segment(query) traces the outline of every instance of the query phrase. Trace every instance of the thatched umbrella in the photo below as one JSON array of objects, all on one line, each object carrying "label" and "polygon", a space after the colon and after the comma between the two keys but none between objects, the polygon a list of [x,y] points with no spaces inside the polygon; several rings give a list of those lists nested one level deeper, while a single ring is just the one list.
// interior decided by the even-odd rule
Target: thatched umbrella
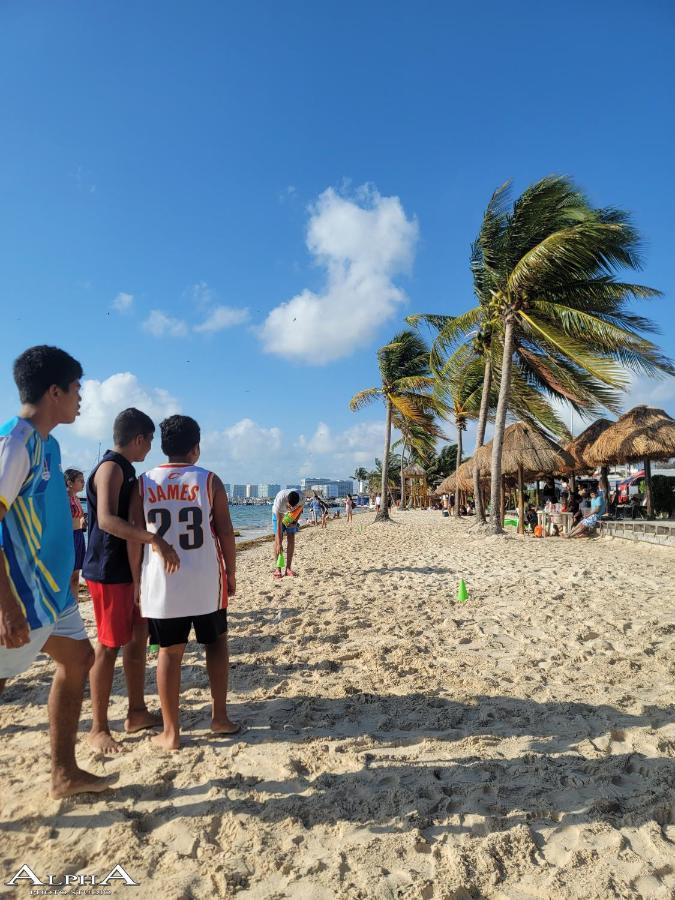
[{"label": "thatched umbrella", "polygon": [[604,430],[583,455],[589,464],[596,465],[620,464],[638,461],[644,461],[647,508],[648,517],[653,517],[653,500],[651,474],[651,461],[675,456],[675,421],[663,410],[643,405],[634,408],[623,415],[610,427]]},{"label": "thatched umbrella", "polygon": [[[573,468],[574,462],[572,456],[539,429],[524,422],[517,422],[505,428],[502,455],[502,471],[504,475],[518,475],[518,487],[519,533],[524,533],[524,475],[559,472]],[[491,458],[491,444],[486,444],[475,455],[476,465],[480,466],[482,472],[487,471]]]},{"label": "thatched umbrella", "polygon": [[453,472],[453,474],[443,479],[436,489],[438,494],[447,494],[451,493],[454,489],[454,480],[455,476]]},{"label": "thatched umbrella", "polygon": [[457,470],[456,475],[456,485],[460,490],[467,491],[471,490],[473,487],[473,459],[471,458],[462,463]]},{"label": "thatched umbrella", "polygon": [[[566,445],[565,449],[573,458],[575,465],[573,472],[579,469],[595,468],[595,464],[589,462],[586,456],[589,449],[606,430],[614,424],[609,419],[599,418],[575,438]],[[609,496],[608,465],[601,465],[601,483],[608,502]]]}]

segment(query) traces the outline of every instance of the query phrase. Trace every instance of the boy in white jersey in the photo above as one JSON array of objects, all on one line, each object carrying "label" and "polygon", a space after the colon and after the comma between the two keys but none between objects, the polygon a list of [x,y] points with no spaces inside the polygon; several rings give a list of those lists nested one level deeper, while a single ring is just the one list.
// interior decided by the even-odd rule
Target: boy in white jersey
[{"label": "boy in white jersey", "polygon": [[194,626],[197,641],[206,646],[206,661],[212,697],[212,732],[231,736],[241,729],[227,717],[226,704],[229,661],[227,643],[227,602],[236,590],[235,542],[226,493],[218,476],[196,465],[200,454],[200,427],[191,417],[174,415],[160,423],[162,449],[169,461],[140,476],[139,489],[132,494],[129,516],[134,525],[141,525],[173,544],[180,557],[180,570],[168,577],[160,557],[137,544],[129,542],[130,563],[142,614],[148,621],[151,640],[160,646],[157,675],[164,730],[152,740],[164,749],[177,750],[180,746],[179,703],[182,659],[190,632]]}]

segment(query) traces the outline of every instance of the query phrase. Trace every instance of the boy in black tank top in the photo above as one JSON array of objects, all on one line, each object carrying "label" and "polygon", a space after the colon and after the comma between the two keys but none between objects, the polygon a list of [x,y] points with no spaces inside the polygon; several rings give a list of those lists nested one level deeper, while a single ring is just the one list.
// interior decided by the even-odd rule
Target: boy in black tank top
[{"label": "boy in black tank top", "polygon": [[150,544],[162,556],[167,572],[177,571],[181,562],[173,548],[157,535],[127,522],[131,493],[137,481],[133,463],[143,461],[150,450],[155,429],[152,420],[138,409],[130,408],[118,414],[113,427],[114,449],[106,453],[86,482],[89,520],[88,542],[83,571],[93,602],[98,638],[94,664],[90,673],[92,708],[92,726],[88,741],[94,748],[107,754],[120,752],[123,748],[111,735],[107,716],[115,665],[119,650],[123,646],[124,669],[129,700],[125,729],[129,734],[144,728],[162,725],[161,717],[148,712],[144,696],[145,664],[148,627],[134,601],[134,587],[127,554],[127,539]]}]

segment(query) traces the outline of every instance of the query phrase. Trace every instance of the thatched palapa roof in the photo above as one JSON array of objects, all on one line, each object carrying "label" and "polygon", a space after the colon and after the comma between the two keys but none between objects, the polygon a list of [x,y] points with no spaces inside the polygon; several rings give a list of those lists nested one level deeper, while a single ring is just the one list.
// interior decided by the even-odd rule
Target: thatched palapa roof
[{"label": "thatched palapa roof", "polygon": [[580,434],[566,445],[565,449],[572,457],[576,465],[576,469],[594,468],[596,464],[592,464],[587,460],[586,455],[589,449],[606,429],[614,425],[610,420],[603,418],[599,418],[589,426]]},{"label": "thatched palapa roof", "polygon": [[413,464],[408,466],[404,469],[403,474],[406,477],[421,477],[426,476],[426,471],[423,467],[418,464]]},{"label": "thatched palapa roof", "polygon": [[658,459],[667,459],[675,455],[675,421],[663,410],[643,405],[634,408],[623,415],[610,427],[603,431],[585,453],[585,459],[592,465],[607,465]]},{"label": "thatched palapa roof", "polygon": [[[540,430],[524,422],[517,422],[505,428],[502,452],[502,473],[506,475],[517,473],[521,466],[525,475],[537,475],[541,473],[554,473],[574,469],[574,460],[570,454]],[[488,472],[491,468],[492,442],[482,446],[475,456],[476,464],[480,466],[481,474]]]}]

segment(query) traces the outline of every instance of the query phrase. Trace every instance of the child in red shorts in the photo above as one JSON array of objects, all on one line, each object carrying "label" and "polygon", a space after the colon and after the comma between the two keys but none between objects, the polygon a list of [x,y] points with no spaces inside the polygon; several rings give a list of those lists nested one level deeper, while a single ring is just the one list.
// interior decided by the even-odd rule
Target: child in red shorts
[{"label": "child in red shorts", "polygon": [[92,704],[92,725],[88,740],[94,748],[107,754],[120,752],[123,748],[111,735],[108,720],[108,709],[116,660],[121,647],[129,701],[125,729],[129,733],[163,724],[160,716],[149,712],[144,697],[145,665],[148,628],[134,601],[134,588],[127,552],[127,539],[150,544],[162,556],[167,573],[179,569],[180,561],[173,548],[162,537],[128,523],[130,497],[137,481],[133,463],[143,461],[150,450],[155,429],[152,420],[138,409],[130,408],[118,414],[113,427],[114,450],[107,451],[87,480],[88,521],[88,542],[83,571],[93,602],[98,638],[90,680]]}]

